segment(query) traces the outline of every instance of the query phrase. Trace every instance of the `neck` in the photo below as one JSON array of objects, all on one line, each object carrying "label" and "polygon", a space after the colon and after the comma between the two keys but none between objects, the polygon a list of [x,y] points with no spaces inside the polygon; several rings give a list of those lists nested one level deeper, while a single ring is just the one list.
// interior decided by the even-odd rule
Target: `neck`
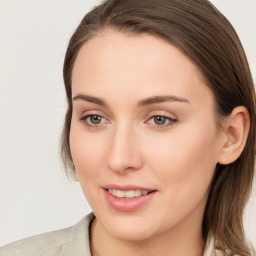
[{"label": "neck", "polygon": [[137,256],[153,256],[157,255],[160,256],[164,256],[168,255],[171,256],[182,256],[186,255],[195,256],[202,256],[204,250],[205,242],[202,235],[201,225],[197,225],[193,223],[180,224],[171,230],[154,236],[142,241],[133,241],[121,240],[112,236],[108,232],[101,224],[96,217],[91,226],[91,246],[92,256],[102,256],[106,255],[119,256],[121,251],[122,256],[126,256],[130,255]]}]

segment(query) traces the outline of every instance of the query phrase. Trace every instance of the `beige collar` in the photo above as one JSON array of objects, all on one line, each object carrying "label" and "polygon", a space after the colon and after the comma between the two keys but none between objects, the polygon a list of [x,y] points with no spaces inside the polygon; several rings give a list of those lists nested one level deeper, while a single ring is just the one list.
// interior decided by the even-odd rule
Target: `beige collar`
[{"label": "beige collar", "polygon": [[207,238],[207,239],[205,247],[204,254],[203,256],[216,256],[215,249],[215,242],[213,237],[209,234]]},{"label": "beige collar", "polygon": [[220,250],[216,250],[215,247],[215,241],[214,237],[209,234],[207,238],[206,244],[205,246],[204,255],[202,256],[223,256],[223,254]]}]

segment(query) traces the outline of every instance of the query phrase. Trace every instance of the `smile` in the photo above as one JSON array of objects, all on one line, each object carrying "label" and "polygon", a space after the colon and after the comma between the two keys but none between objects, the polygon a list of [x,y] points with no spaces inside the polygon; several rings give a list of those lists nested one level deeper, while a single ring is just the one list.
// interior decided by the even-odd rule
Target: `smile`
[{"label": "smile", "polygon": [[105,196],[106,201],[110,207],[118,211],[125,212],[135,211],[145,205],[148,205],[150,201],[152,201],[158,191],[143,187],[136,186],[130,185],[121,186],[117,185],[108,185],[102,188]]},{"label": "smile", "polygon": [[129,199],[130,198],[139,197],[143,195],[146,195],[150,193],[150,191],[142,190],[144,191],[140,190],[133,190],[125,191],[114,189],[108,189],[108,192],[114,196],[118,198],[125,198]]}]

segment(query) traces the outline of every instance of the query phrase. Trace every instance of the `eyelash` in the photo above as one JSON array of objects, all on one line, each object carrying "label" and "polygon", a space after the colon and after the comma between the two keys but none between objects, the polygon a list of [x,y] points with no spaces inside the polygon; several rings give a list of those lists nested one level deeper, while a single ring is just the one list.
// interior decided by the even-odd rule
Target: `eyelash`
[{"label": "eyelash", "polygon": [[80,119],[84,124],[90,128],[100,128],[101,124],[93,124],[88,122],[88,119],[91,117],[95,116],[99,117],[103,119],[106,119],[100,115],[96,114],[89,114],[91,115],[87,115],[85,116],[80,118]]},{"label": "eyelash", "polygon": [[151,117],[146,123],[149,123],[149,121],[157,117],[160,117],[165,119],[165,121],[168,120],[168,123],[166,124],[161,125],[153,124],[151,125],[155,128],[160,129],[164,129],[168,128],[176,123],[179,120],[163,115],[155,115]]},{"label": "eyelash", "polygon": [[[166,124],[160,125],[155,124],[151,124],[153,128],[161,129],[165,129],[175,124],[178,120],[164,115],[153,115],[155,116],[151,116],[146,123],[149,123],[149,121],[157,117],[158,117],[165,118],[163,119],[170,121]],[[93,124],[88,122],[88,119],[94,116],[99,117],[103,119],[106,119],[103,116],[95,114],[89,114],[91,115],[87,115],[80,118],[80,122],[81,121],[87,126],[90,128],[98,129],[101,128],[102,124]]]}]

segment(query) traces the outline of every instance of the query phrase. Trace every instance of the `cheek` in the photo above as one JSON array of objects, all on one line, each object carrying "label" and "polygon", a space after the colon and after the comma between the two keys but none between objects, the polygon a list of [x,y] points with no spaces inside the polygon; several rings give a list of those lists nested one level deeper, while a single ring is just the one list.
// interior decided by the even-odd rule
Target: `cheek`
[{"label": "cheek", "polygon": [[98,136],[93,136],[90,134],[86,133],[81,125],[73,124],[71,122],[70,139],[70,148],[72,157],[75,167],[76,172],[80,185],[87,200],[90,205],[94,210],[95,206],[95,198],[98,198],[98,194],[100,191],[94,188],[98,187],[97,181],[98,182],[101,175],[102,166],[104,151],[104,147],[102,147],[101,138]]},{"label": "cheek", "polygon": [[181,129],[173,130],[173,134],[168,134],[166,137],[158,138],[158,143],[159,147],[151,147],[151,151],[147,150],[147,160],[150,165],[149,168],[154,171],[154,175],[157,177],[159,184],[162,184],[162,189],[169,198],[167,201],[170,202],[175,203],[178,208],[185,205],[190,207],[188,202],[195,204],[207,194],[210,183],[214,173],[215,167],[217,163],[217,144],[216,140],[217,134],[213,124],[213,126],[207,125],[204,126],[195,124]]},{"label": "cheek", "polygon": [[171,134],[158,140],[159,147],[151,147],[151,151],[148,150],[147,161],[150,164],[149,169],[153,172],[158,184],[160,184],[160,191],[162,196],[162,200],[156,207],[159,211],[159,215],[164,220],[168,219],[170,221],[165,225],[175,225],[189,216],[195,216],[190,218],[194,223],[196,219],[201,221],[207,199],[211,182],[217,161],[216,152],[216,133],[214,128],[207,125],[203,128],[196,124],[186,127],[190,129],[178,129]]},{"label": "cheek", "polygon": [[[206,172],[211,167],[217,163],[217,132],[215,127],[207,124],[194,124],[187,125],[181,128],[177,127],[170,133],[163,136],[148,138],[151,141],[146,148],[148,156],[148,161],[153,165],[158,166],[157,170],[165,170],[170,176],[175,175],[173,176],[181,177],[190,173],[199,171]],[[163,172],[164,176],[165,172]]]},{"label": "cheek", "polygon": [[89,180],[98,175],[100,168],[98,168],[103,160],[104,151],[105,149],[100,141],[101,141],[100,135],[96,136],[92,136],[91,134],[84,131],[84,127],[76,123],[72,124],[71,122],[70,139],[70,148],[72,157],[75,167],[77,175],[82,184],[83,180],[88,181],[90,184]]}]

